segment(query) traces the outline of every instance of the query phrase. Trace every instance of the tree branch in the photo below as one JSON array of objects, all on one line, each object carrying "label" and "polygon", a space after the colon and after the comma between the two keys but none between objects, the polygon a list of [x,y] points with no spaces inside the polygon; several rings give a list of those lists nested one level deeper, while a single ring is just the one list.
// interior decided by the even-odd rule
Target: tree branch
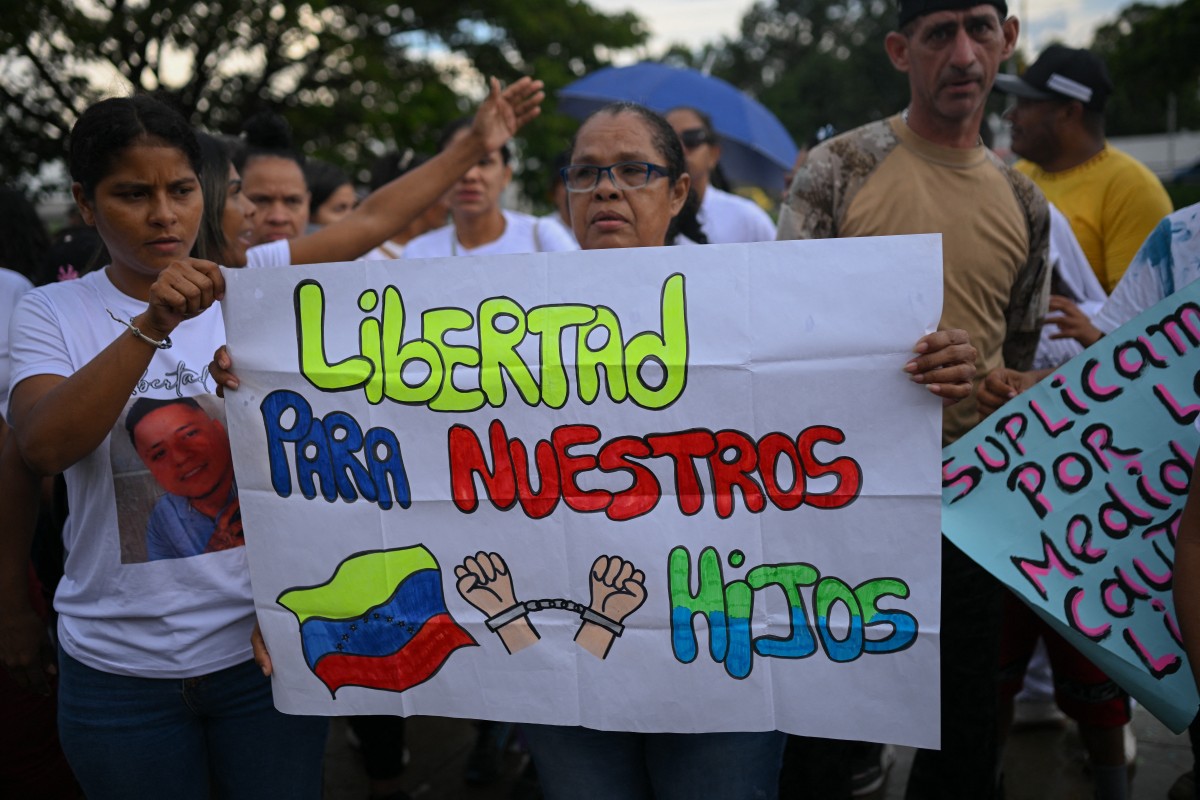
[{"label": "tree branch", "polygon": [[38,56],[29,45],[27,40],[22,40],[18,48],[29,58],[41,78],[49,87],[62,105],[73,112],[79,113],[79,109],[75,107],[73,100],[65,93],[58,78],[52,74]]}]

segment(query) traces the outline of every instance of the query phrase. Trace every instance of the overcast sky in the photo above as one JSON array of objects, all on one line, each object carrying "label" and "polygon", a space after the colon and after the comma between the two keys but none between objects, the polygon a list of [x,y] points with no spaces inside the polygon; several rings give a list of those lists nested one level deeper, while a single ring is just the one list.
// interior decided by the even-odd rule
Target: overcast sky
[{"label": "overcast sky", "polygon": [[[652,32],[651,52],[657,54],[672,43],[679,42],[693,48],[723,36],[736,36],[741,18],[752,5],[751,0],[640,0],[636,6],[628,0],[589,0],[590,5],[607,12],[633,10],[647,22]],[[1035,53],[1053,41],[1062,41],[1078,47],[1089,45],[1093,30],[1100,24],[1113,18],[1119,10],[1131,4],[1134,0],[1008,0],[1016,5],[1009,10],[1023,20],[1022,45],[1028,47],[1031,43]],[[1147,0],[1155,4],[1164,4],[1166,0]]]}]

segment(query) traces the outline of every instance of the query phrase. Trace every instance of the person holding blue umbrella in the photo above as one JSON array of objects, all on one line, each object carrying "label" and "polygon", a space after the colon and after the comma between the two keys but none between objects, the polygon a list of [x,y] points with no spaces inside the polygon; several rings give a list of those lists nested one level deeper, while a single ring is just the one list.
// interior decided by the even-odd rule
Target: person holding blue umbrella
[{"label": "person holding blue umbrella", "polygon": [[665,117],[679,136],[684,150],[692,188],[700,202],[697,218],[710,244],[773,241],[775,237],[775,224],[768,214],[751,200],[723,191],[712,184],[710,177],[720,161],[721,145],[709,116],[698,109],[682,106],[668,112]]}]

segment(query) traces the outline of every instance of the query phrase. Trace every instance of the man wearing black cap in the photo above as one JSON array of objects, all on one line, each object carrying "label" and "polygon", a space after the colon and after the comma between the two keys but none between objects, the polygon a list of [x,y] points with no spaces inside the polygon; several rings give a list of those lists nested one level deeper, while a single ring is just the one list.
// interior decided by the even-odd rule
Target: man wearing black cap
[{"label": "man wearing black cap", "polygon": [[[1020,26],[1002,0],[900,0],[899,28],[886,36],[885,47],[895,67],[909,76],[910,104],[903,112],[819,144],[795,176],[779,222],[779,239],[942,233],[944,298],[940,327],[966,329],[979,353],[979,376],[1001,365],[1031,364],[1048,295],[1047,245],[1050,218],[1045,198],[1027,178],[1004,165],[979,139],[985,104],[1000,65],[1014,51]],[[1001,594],[998,582],[943,539],[941,657],[942,750],[918,752],[913,763],[907,793],[910,798],[990,798],[996,795],[996,700]],[[978,413],[973,396],[944,411],[943,444],[951,443],[977,423]]]},{"label": "man wearing black cap", "polygon": [[1141,244],[1162,218],[1171,212],[1173,206],[1160,181],[1140,162],[1105,143],[1104,106],[1113,87],[1102,59],[1087,50],[1052,45],[1020,76],[998,75],[994,89],[1015,96],[1015,104],[1006,114],[1012,129],[1012,151],[1023,158],[1015,167],[1031,178],[1070,221],[1073,232],[1106,292],[1111,292]]}]

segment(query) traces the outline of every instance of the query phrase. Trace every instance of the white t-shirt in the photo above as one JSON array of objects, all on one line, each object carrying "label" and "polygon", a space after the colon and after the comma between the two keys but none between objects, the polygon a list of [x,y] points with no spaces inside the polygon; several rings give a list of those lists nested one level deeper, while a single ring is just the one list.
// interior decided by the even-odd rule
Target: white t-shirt
[{"label": "white t-shirt", "polygon": [[9,330],[13,312],[21,296],[32,287],[32,283],[19,273],[6,269],[0,268],[0,411],[7,417],[10,365],[10,351]]},{"label": "white t-shirt", "polygon": [[458,241],[455,226],[451,224],[419,236],[409,241],[402,256],[406,259],[475,255],[495,255],[578,250],[579,246],[571,236],[567,234],[562,226],[549,225],[530,215],[507,210],[501,210],[507,224],[500,238],[473,249],[466,248]]},{"label": "white t-shirt", "polygon": [[573,230],[565,223],[557,212],[552,213],[538,218],[541,225],[557,227],[573,242],[577,242]]},{"label": "white t-shirt", "polygon": [[749,199],[720,190],[710,185],[706,190],[697,217],[710,244],[737,243],[772,241],[776,240],[776,225],[765,211]]},{"label": "white t-shirt", "polygon": [[[1066,217],[1051,203],[1049,207],[1051,217],[1049,251],[1050,260],[1056,273],[1074,296],[1077,306],[1089,317],[1095,316],[1108,298],[1082,250]],[[1043,327],[1033,364],[1034,369],[1047,369],[1057,367],[1082,352],[1083,348],[1075,339],[1050,339],[1051,335],[1058,332],[1056,325],[1048,324]]]},{"label": "white t-shirt", "polygon": [[402,258],[406,247],[404,244],[399,244],[389,240],[381,245],[373,249],[362,256],[357,260],[364,261],[386,261]]},{"label": "white t-shirt", "polygon": [[[141,398],[196,398],[209,418],[224,417],[208,367],[214,351],[226,339],[220,307],[216,305],[197,317],[182,323],[171,336],[173,347],[157,351],[111,433],[98,448],[65,471],[70,513],[62,534],[66,551],[65,573],[55,596],[60,641],[67,654],[92,667],[110,673],[158,678],[184,678],[206,674],[251,659],[249,637],[255,619],[244,545],[182,557],[149,560],[147,548],[148,525],[157,506],[172,498],[151,475],[133,447],[124,423],[129,408]],[[125,320],[144,312],[147,304],[119,292],[102,269],[77,280],[40,287],[25,294],[15,312],[12,329],[13,387],[32,375],[70,376],[120,336],[132,335],[110,317],[106,309]]]},{"label": "white t-shirt", "polygon": [[285,239],[281,239],[253,246],[247,250],[247,267],[253,268],[262,267],[284,267],[292,265],[289,241]]},{"label": "white t-shirt", "polygon": [[1136,254],[1106,304],[1093,318],[1093,323],[1101,332],[1110,333],[1177,290],[1200,278],[1200,202],[1178,210],[1164,218],[1149,235]]}]

